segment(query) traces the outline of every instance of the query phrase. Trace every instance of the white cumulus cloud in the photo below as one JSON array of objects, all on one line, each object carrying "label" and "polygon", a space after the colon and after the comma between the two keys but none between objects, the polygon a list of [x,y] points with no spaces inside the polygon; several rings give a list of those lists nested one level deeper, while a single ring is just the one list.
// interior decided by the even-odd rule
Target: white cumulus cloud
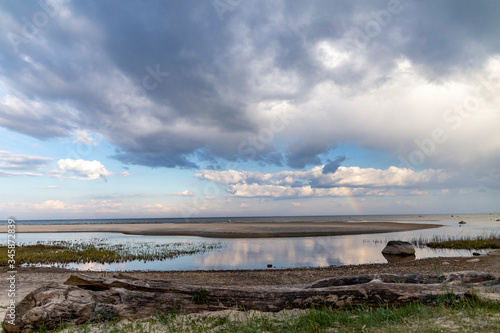
[{"label": "white cumulus cloud", "polygon": [[[58,165],[59,169],[51,172],[51,176],[58,177],[69,178],[83,180],[96,180],[102,178],[106,180],[109,176],[113,175],[117,175],[128,176],[128,172],[119,173],[119,174],[114,173],[107,170],[102,163],[96,160],[90,161],[80,159],[76,160],[72,159],[62,159],[58,161]],[[74,176],[64,176],[67,174],[71,174]]]},{"label": "white cumulus cloud", "polygon": [[335,173],[324,174],[322,171],[324,166],[319,166],[303,171],[282,171],[274,173],[267,173],[231,170],[227,171],[203,170],[194,177],[218,184],[227,185],[227,191],[237,197],[260,197],[279,198],[344,196],[348,195],[361,196],[391,196],[399,194],[416,195],[424,195],[425,191],[414,189],[423,186],[437,188],[443,187],[453,176],[443,170],[427,169],[419,172],[405,168],[392,166],[386,169],[381,169],[353,167],[339,167]]}]

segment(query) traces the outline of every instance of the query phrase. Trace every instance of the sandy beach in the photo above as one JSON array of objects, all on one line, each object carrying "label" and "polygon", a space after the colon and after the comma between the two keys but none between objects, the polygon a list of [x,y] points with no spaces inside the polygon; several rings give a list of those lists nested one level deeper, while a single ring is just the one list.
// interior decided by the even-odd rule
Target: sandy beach
[{"label": "sandy beach", "polygon": [[[75,225],[16,225],[16,233],[49,233],[72,232],[108,232],[139,235],[145,235],[194,236],[214,238],[259,238],[282,237],[303,237],[349,235],[383,233],[407,231],[439,227],[442,225],[436,224],[402,223],[388,222],[324,222],[320,223],[300,222],[289,222],[285,223],[189,223],[167,224],[99,224]],[[7,233],[7,226],[1,226],[0,232]]]}]

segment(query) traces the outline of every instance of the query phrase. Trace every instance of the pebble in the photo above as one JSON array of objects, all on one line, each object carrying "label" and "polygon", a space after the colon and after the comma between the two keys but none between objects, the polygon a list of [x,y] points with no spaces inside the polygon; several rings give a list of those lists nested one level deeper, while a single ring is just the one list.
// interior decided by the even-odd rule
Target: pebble
[{"label": "pebble", "polygon": [[450,265],[450,263],[445,261],[445,262],[440,263],[443,265]]},{"label": "pebble", "polygon": [[481,260],[479,259],[471,259],[466,261],[466,262],[471,263],[478,262]]}]

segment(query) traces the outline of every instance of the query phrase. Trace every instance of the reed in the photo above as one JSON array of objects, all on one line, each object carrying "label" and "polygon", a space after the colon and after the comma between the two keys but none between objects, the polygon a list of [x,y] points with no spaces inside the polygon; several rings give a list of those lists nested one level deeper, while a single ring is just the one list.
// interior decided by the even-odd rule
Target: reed
[{"label": "reed", "polygon": [[[224,246],[222,242],[215,242],[209,243],[205,242],[199,243],[180,242],[176,243],[162,244],[139,243],[129,244],[109,244],[102,240],[98,239],[94,239],[89,242],[77,241],[61,241],[39,242],[35,244],[21,244],[16,247],[15,259],[17,264],[35,265],[39,264],[52,265],[62,265],[72,263],[117,263],[138,260],[144,261],[165,260],[176,258],[182,256],[198,254],[220,249]],[[0,266],[6,266],[9,260],[8,255],[7,246],[0,246]]]},{"label": "reed", "polygon": [[418,247],[428,247],[438,249],[446,249],[469,250],[494,249],[500,249],[500,234],[493,232],[476,236],[440,236],[436,235],[429,239],[421,237],[410,240],[410,243]]}]

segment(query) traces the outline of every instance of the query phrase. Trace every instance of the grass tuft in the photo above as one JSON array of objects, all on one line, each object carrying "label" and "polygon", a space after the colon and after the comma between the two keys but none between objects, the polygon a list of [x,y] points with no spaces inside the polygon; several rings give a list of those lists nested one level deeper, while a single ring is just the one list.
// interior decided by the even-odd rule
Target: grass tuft
[{"label": "grass tuft", "polygon": [[196,304],[209,304],[209,302],[210,292],[202,287],[200,287],[200,288],[193,291],[192,292],[192,297],[191,301]]},{"label": "grass tuft", "polygon": [[473,237],[471,236],[462,236],[458,237],[446,236],[435,236],[429,241],[424,244],[430,248],[449,249],[477,250],[486,249],[500,249],[500,236],[496,233],[492,233]]}]

